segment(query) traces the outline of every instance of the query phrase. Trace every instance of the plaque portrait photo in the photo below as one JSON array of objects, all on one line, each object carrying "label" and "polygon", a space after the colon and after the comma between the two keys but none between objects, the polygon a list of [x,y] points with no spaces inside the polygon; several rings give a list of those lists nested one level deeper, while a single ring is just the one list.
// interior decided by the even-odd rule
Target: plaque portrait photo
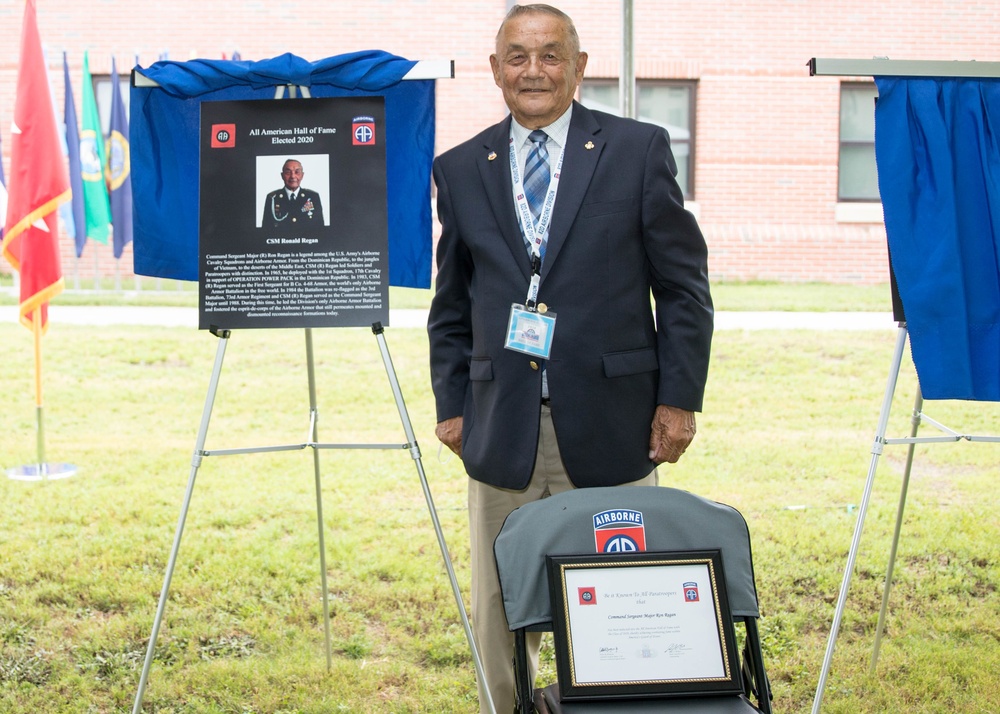
[{"label": "plaque portrait photo", "polygon": [[324,206],[329,206],[330,184],[329,170],[330,160],[327,154],[289,154],[287,158],[277,155],[262,155],[257,157],[256,170],[258,203],[257,207],[258,227],[271,230],[280,230],[291,233],[297,230],[316,231],[330,225],[330,216],[324,210]]}]

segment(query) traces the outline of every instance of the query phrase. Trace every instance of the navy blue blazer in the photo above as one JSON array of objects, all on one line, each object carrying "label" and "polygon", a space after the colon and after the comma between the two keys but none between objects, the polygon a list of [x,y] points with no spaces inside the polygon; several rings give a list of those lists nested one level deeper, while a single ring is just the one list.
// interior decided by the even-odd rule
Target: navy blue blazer
[{"label": "navy blue blazer", "polygon": [[[709,290],[706,244],[695,219],[684,207],[666,132],[660,127],[590,110],[574,102],[561,176],[541,276],[538,301],[557,315],[547,376],[557,440],[568,474],[576,487],[616,485],[645,477],[655,465],[648,459],[650,427],[657,403],[699,412],[702,407],[713,327],[713,308]],[[537,448],[542,365],[538,358],[503,348],[512,303],[525,303],[531,271],[530,259],[516,218],[508,156],[510,117],[435,159],[434,170],[442,232],[437,249],[438,274],[428,322],[432,383],[439,421],[463,415],[463,462],[470,477],[505,489],[524,489],[530,480]]]}]

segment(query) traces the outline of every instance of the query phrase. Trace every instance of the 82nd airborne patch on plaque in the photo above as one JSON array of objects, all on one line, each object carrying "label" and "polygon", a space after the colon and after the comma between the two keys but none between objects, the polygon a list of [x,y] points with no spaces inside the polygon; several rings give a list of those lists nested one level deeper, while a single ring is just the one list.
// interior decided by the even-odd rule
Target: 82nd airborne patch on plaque
[{"label": "82nd airborne patch on plaque", "polygon": [[642,552],[646,550],[645,537],[642,512],[628,509],[614,509],[598,513],[593,516],[595,537],[597,552],[606,553]]},{"label": "82nd airborne patch on plaque", "polygon": [[358,116],[353,119],[352,126],[352,144],[356,146],[373,146],[376,142],[375,127],[376,127],[374,118],[369,116]]}]

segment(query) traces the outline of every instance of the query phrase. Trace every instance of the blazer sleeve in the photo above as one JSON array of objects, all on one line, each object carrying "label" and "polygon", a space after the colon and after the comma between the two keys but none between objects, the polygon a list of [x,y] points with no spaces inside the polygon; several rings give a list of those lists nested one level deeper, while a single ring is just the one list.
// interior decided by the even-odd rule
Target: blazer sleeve
[{"label": "blazer sleeve", "polygon": [[655,306],[659,376],[657,403],[678,407],[690,411],[701,411],[703,403],[714,325],[714,310],[709,286],[706,242],[693,215],[683,207],[683,195],[673,175],[674,162],[666,132],[660,130],[653,132],[646,159],[642,207],[642,219],[645,247],[650,263],[650,280]]},{"label": "blazer sleeve", "polygon": [[324,218],[322,201],[319,193],[311,190],[311,198],[314,204],[315,210],[314,209],[315,216],[313,220],[317,226],[324,226]]},{"label": "blazer sleeve", "polygon": [[263,212],[261,222],[261,227],[269,227],[272,225],[268,220],[270,209],[272,193],[269,193],[265,198]]},{"label": "blazer sleeve", "polygon": [[470,293],[473,267],[470,255],[461,237],[445,174],[445,168],[439,159],[434,162],[433,174],[438,193],[437,203],[442,232],[438,243],[436,288],[429,313],[428,327],[431,375],[438,422],[462,415],[469,385],[470,358],[473,343]]}]

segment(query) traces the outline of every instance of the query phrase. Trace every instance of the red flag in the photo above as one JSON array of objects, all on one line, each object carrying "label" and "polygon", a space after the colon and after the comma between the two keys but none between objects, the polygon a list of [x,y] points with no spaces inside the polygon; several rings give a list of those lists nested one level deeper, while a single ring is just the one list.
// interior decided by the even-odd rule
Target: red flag
[{"label": "red flag", "polygon": [[2,247],[3,254],[20,274],[20,315],[22,323],[33,329],[36,309],[42,330],[47,326],[47,302],[63,290],[58,243],[57,207],[71,197],[67,170],[64,162],[37,24],[35,0],[27,0],[22,27],[20,62],[12,130],[11,171],[8,177],[8,203]]}]

